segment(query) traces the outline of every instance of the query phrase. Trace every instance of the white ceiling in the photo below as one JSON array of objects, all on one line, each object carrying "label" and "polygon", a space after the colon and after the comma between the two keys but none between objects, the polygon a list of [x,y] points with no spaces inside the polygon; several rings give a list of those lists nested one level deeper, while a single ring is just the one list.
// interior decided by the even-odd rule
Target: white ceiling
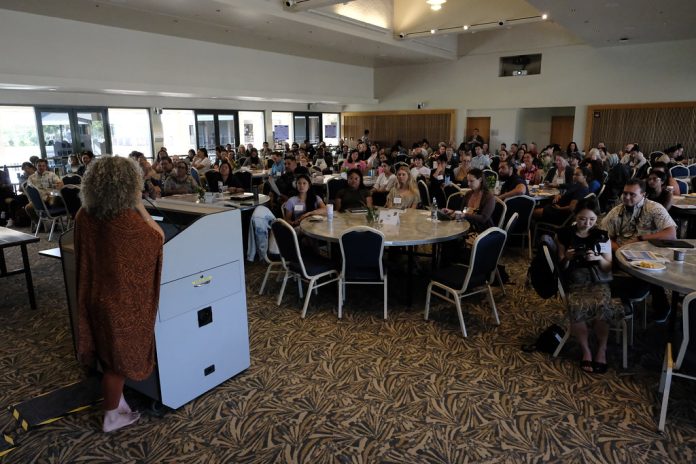
[{"label": "white ceiling", "polygon": [[[302,11],[289,11],[279,0],[0,0],[1,8],[218,43],[363,66],[373,67],[455,60],[469,51],[467,35],[471,38],[471,31],[454,34],[438,34],[403,40],[398,39],[399,32],[412,32],[507,20],[550,13],[550,20],[580,40],[594,46],[616,45],[624,37],[631,43],[637,43],[696,38],[696,0],[449,0],[438,13],[429,10],[424,0],[351,0],[328,6],[328,0],[308,0],[302,4]],[[486,34],[476,37],[477,42],[493,38],[498,28],[494,24]],[[510,27],[515,21],[508,21],[499,31]],[[310,10],[313,1],[322,7]],[[525,25],[547,30],[541,25]]]}]

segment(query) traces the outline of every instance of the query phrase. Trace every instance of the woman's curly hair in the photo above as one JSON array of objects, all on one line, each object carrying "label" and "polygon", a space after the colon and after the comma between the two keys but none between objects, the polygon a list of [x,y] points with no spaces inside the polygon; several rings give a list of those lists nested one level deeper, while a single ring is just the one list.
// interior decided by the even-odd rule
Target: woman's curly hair
[{"label": "woman's curly hair", "polygon": [[142,191],[143,181],[140,168],[134,160],[127,158],[115,156],[107,156],[92,162],[86,171],[81,184],[81,193],[82,205],[89,214],[100,220],[108,220],[114,218],[124,210],[136,207],[137,194]]}]

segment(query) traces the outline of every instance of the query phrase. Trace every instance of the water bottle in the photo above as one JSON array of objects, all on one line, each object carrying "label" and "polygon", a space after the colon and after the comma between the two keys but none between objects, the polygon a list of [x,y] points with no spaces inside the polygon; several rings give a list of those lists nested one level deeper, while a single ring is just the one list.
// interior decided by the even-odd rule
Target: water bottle
[{"label": "water bottle", "polygon": [[218,182],[218,192],[222,193],[223,191],[224,193],[224,186],[223,182],[219,181]]},{"label": "water bottle", "polygon": [[438,208],[437,201],[435,197],[433,197],[431,207],[431,220],[433,221],[437,221],[437,214]]}]

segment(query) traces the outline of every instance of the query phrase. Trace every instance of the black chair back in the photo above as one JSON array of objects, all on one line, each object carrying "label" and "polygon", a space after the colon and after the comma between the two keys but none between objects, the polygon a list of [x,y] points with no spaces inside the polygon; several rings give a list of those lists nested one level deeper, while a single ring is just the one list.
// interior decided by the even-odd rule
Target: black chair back
[{"label": "black chair back", "polygon": [[211,192],[219,192],[218,182],[223,180],[219,172],[210,170],[204,174],[206,179],[208,190]]},{"label": "black chair back", "polygon": [[328,200],[335,200],[337,192],[347,187],[348,185],[347,180],[340,178],[330,179],[327,184],[327,196]]},{"label": "black chair back", "polygon": [[25,184],[25,192],[27,195],[37,214],[48,211],[47,208],[39,190],[35,187],[29,184]]},{"label": "black chair back", "polygon": [[448,198],[452,195],[461,191],[460,187],[459,189],[455,184],[449,184],[445,186],[444,185],[443,190],[446,198]]},{"label": "black chair back", "polygon": [[296,272],[303,272],[301,260],[296,234],[293,228],[285,221],[281,219],[277,219],[272,223],[271,228],[277,244],[279,251],[281,257],[287,267]]},{"label": "black chair back", "polygon": [[531,225],[532,216],[536,203],[533,198],[525,195],[505,199],[505,202],[507,206],[507,209],[505,221],[507,222],[511,215],[516,212],[519,214],[519,219],[511,231],[511,233],[525,233],[530,229]]},{"label": "black chair back", "polygon": [[417,183],[421,200],[421,205],[425,208],[429,208],[431,204],[431,200],[428,187],[424,180],[419,180]]},{"label": "black chair back", "polygon": [[253,177],[251,172],[247,171],[238,171],[233,174],[239,181],[246,192],[251,192],[252,188],[252,181]]},{"label": "black chair back", "polygon": [[487,230],[476,238],[473,245],[469,266],[468,285],[465,278],[464,285],[469,289],[493,282],[499,258],[505,243],[506,237],[506,233],[501,228],[493,227]]},{"label": "black chair back", "polygon": [[73,175],[67,175],[62,178],[62,181],[64,185],[77,185],[81,184],[81,176],[80,176],[76,174],[71,174]]},{"label": "black chair back", "polygon": [[60,189],[60,194],[63,199],[66,209],[71,218],[75,219],[77,213],[81,207],[80,188],[79,186],[72,184],[68,184]]},{"label": "black chair back", "polygon": [[361,226],[348,229],[340,236],[340,244],[343,261],[343,275],[347,281],[381,281],[384,277],[384,273],[382,260],[384,247],[384,235],[380,232],[374,229],[367,227]]}]

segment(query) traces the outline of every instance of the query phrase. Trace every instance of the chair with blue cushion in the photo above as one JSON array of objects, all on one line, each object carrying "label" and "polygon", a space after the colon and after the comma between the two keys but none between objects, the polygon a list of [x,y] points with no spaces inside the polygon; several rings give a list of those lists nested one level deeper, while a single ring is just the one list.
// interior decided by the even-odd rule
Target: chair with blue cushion
[{"label": "chair with blue cushion", "polygon": [[505,224],[507,213],[507,206],[505,202],[497,197],[495,197],[495,205],[494,210],[492,214],[491,219],[493,223],[496,227],[503,228]]},{"label": "chair with blue cushion", "polygon": [[199,173],[197,169],[192,167],[190,173],[192,174],[191,175],[196,182],[198,186],[201,186],[201,179]]},{"label": "chair with blue cushion", "polygon": [[689,176],[689,168],[685,166],[681,165],[676,165],[671,168],[670,169],[670,173],[672,177],[677,178],[688,178]]},{"label": "chair with blue cushion", "polygon": [[[659,391],[662,393],[661,405],[658,426],[659,431],[664,431],[666,416],[672,381],[673,377],[681,378],[691,380],[696,380],[696,343],[690,341],[690,334],[696,334],[696,292],[691,292],[684,298],[682,308],[682,338],[673,346],[671,342],[667,343],[666,348]],[[676,358],[673,357],[673,350],[676,351]]]},{"label": "chair with blue cushion", "polygon": [[696,177],[696,164],[692,164],[687,167],[689,172],[689,176],[692,177]]},{"label": "chair with blue cushion", "polygon": [[277,219],[272,223],[271,227],[277,243],[283,267],[285,271],[279,295],[277,301],[277,305],[281,304],[285,288],[289,278],[296,278],[299,296],[303,297],[302,281],[308,282],[308,287],[302,311],[301,318],[305,317],[312,292],[322,286],[338,281],[338,273],[334,262],[328,259],[310,252],[303,252],[300,247],[296,232],[292,226],[282,219]]},{"label": "chair with blue cushion", "polygon": [[39,219],[33,236],[38,236],[38,232],[43,221],[51,221],[51,226],[48,239],[51,242],[56,223],[59,222],[61,226],[61,229],[64,233],[65,229],[62,219],[66,216],[67,212],[64,205],[48,207],[44,201],[40,192],[37,188],[29,184],[25,185],[25,191]]},{"label": "chair with blue cushion", "polygon": [[387,273],[382,261],[384,250],[384,235],[381,231],[365,226],[356,226],[345,230],[339,238],[342,257],[342,268],[339,277],[338,318],[342,318],[342,308],[346,294],[346,285],[383,285],[383,318],[387,320]]},{"label": "chair with blue cushion", "polygon": [[468,337],[462,311],[461,300],[466,297],[486,291],[496,325],[500,323],[491,287],[496,274],[497,267],[506,239],[506,232],[496,226],[488,229],[476,238],[472,247],[469,264],[465,265],[457,264],[440,269],[435,272],[429,285],[427,291],[425,307],[425,321],[429,318],[431,296],[435,296],[455,304],[463,336]]},{"label": "chair with blue cushion", "polygon": [[676,181],[679,187],[681,195],[685,195],[689,193],[689,186],[688,182],[682,179],[675,178]]}]

